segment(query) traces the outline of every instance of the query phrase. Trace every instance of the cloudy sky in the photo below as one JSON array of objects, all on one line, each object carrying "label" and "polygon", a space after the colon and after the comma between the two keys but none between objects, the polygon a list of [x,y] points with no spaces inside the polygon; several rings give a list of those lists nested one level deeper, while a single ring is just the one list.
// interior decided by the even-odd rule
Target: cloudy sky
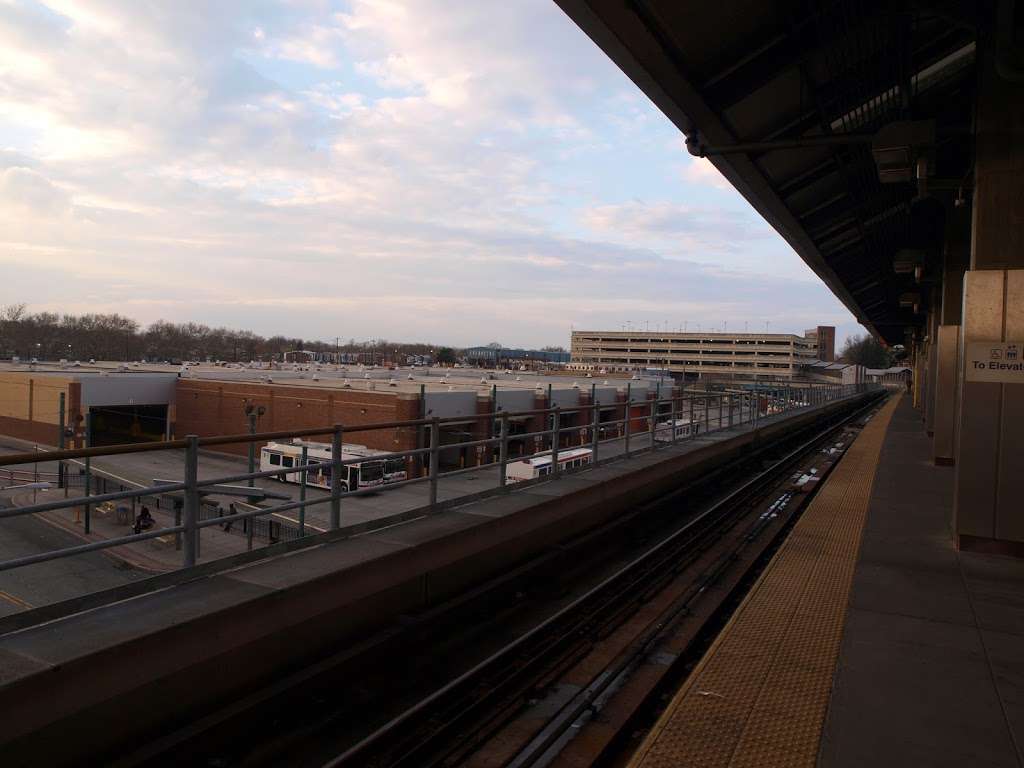
[{"label": "cloudy sky", "polygon": [[346,0],[216,0],[0,0],[0,304],[26,302],[35,311],[123,313],[143,322],[188,320],[312,338],[383,338],[464,345],[497,341],[511,345],[568,344],[569,329],[636,326],[798,331],[819,323],[838,325],[840,336],[858,330],[851,315],[706,161],[689,158],[677,130],[550,0]]}]

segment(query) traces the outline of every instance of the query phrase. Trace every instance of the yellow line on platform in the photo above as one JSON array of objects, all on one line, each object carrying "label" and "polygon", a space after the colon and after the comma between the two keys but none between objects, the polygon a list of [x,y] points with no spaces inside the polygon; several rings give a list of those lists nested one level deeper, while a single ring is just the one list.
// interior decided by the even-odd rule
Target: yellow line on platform
[{"label": "yellow line on platform", "polygon": [[32,605],[21,599],[2,590],[0,590],[0,598],[14,605],[27,610],[32,608]]},{"label": "yellow line on platform", "polygon": [[883,440],[900,396],[891,398],[863,429],[827,479],[773,559],[630,761],[629,768],[677,768],[684,765],[705,768],[788,766],[813,767],[816,763],[821,733],[828,706],[855,566]]}]

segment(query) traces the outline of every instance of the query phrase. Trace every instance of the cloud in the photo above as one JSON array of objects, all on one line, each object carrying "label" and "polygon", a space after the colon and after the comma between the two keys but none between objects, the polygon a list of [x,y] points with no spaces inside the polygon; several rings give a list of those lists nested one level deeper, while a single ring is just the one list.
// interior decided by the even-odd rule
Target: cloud
[{"label": "cloud", "polygon": [[49,0],[0,4],[0,253],[5,275],[0,304],[18,301],[70,311],[129,311],[143,321],[192,319],[316,337],[385,335],[466,344],[495,335],[515,344],[565,343],[569,324],[609,324],[654,313],[673,318],[771,316],[773,327],[803,328],[808,314],[833,315],[838,305],[822,287],[812,294],[791,278],[810,273],[735,193],[709,205],[706,178],[680,180],[677,131],[550,0],[456,4],[441,0],[354,0],[342,7],[331,0],[269,5],[239,0],[167,3]]},{"label": "cloud", "polygon": [[47,217],[63,214],[69,207],[69,196],[39,173],[29,168],[14,166],[0,172],[0,203]]},{"label": "cloud", "polygon": [[687,181],[694,184],[710,186],[723,191],[733,191],[733,187],[706,158],[694,158],[685,165],[682,171],[682,177]]},{"label": "cloud", "polygon": [[631,202],[626,204],[598,206],[585,212],[584,219],[587,225],[597,230],[618,232],[632,238],[675,239],[682,237],[691,237],[705,243],[715,243],[726,239],[731,243],[769,238],[773,236],[767,227],[751,217],[749,213],[711,206],[693,206],[662,202],[650,204]]}]

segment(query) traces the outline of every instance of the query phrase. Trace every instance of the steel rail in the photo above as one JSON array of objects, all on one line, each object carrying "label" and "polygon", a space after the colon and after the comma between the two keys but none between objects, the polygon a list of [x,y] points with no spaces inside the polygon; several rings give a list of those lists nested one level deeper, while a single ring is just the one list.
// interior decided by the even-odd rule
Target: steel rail
[{"label": "steel rail", "polygon": [[[753,523],[732,549],[723,556],[711,571],[693,584],[675,600],[635,639],[607,665],[593,675],[590,682],[554,715],[548,722],[512,759],[504,764],[509,768],[529,768],[552,758],[551,750],[561,742],[564,747],[569,733],[603,695],[612,690],[655,646],[659,640],[673,630],[676,623],[688,613],[692,603],[721,578],[722,574],[740,552],[766,529],[771,521],[763,513]],[[857,410],[825,429],[785,456],[769,469],[760,473],[769,488],[774,477],[784,473],[836,432],[878,405],[876,401]],[[778,512],[785,508],[793,498],[793,491],[784,491],[769,507],[769,512]]]},{"label": "steel rail", "polygon": [[[401,729],[432,710],[463,689],[472,688],[488,674],[497,675],[503,666],[509,666],[515,655],[530,643],[577,614],[584,613],[579,621],[586,622],[589,616],[585,611],[593,603],[601,604],[602,597],[630,578],[660,555],[707,526],[715,525],[730,507],[776,478],[795,460],[804,455],[817,443],[878,403],[874,400],[864,408],[860,408],[806,440],[771,467],[758,473],[714,503],[690,521],[607,577],[594,587],[511,642],[377,729],[341,754],[324,764],[324,768],[334,768],[365,763],[373,752],[382,748],[385,743],[399,741]],[[397,758],[391,765],[424,765],[421,751],[435,741],[439,735],[458,725],[460,717],[477,709],[480,701],[473,701],[455,717],[447,716],[440,728]],[[672,550],[665,560],[674,560],[679,552]],[[486,696],[491,697],[496,693],[493,686]],[[575,634],[571,631],[563,633],[562,637]]]}]

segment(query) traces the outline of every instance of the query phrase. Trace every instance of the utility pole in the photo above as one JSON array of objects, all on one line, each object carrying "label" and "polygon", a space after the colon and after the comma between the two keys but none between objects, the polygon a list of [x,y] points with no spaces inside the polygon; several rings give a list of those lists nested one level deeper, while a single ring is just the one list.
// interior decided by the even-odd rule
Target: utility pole
[{"label": "utility pole", "polygon": [[[244,405],[244,411],[247,417],[249,434],[255,436],[257,429],[257,424],[258,420],[266,411],[265,406],[255,406],[251,404]],[[255,473],[256,453],[255,441],[250,440],[248,443],[248,474]],[[248,487],[254,487],[254,478],[248,478]]]},{"label": "utility pole", "polygon": [[[251,474],[255,472],[255,442],[251,440],[248,444],[248,473]],[[250,435],[255,435],[257,424],[257,416],[254,410],[248,413],[248,426]],[[248,480],[248,487],[254,487],[254,478],[250,477]]]}]

